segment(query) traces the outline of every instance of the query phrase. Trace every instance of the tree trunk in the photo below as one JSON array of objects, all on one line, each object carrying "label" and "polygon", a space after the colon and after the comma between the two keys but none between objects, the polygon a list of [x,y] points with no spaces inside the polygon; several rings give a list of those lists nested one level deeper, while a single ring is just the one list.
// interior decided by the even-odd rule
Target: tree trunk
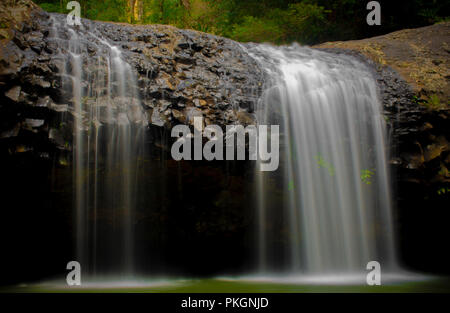
[{"label": "tree trunk", "polygon": [[130,23],[138,23],[142,21],[143,11],[143,1],[141,0],[129,0],[129,7],[130,17],[129,19]]},{"label": "tree trunk", "polygon": [[163,21],[164,9],[164,0],[159,0],[160,11],[161,13],[161,19],[160,17],[161,22]]}]

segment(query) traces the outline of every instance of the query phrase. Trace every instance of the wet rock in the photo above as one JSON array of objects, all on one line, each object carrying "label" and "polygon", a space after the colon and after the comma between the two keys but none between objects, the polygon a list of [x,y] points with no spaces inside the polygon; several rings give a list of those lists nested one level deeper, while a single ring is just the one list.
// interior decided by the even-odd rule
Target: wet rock
[{"label": "wet rock", "polygon": [[58,47],[56,43],[54,42],[46,42],[46,45],[44,47],[45,52],[46,52],[50,54],[55,53],[57,51]]},{"label": "wet rock", "polygon": [[34,75],[29,75],[27,79],[33,86],[36,86],[45,89],[47,89],[51,87],[51,83],[50,82],[46,80],[44,76]]},{"label": "wet rock", "polygon": [[181,41],[183,42],[179,42],[177,43],[177,47],[179,47],[181,49],[186,49],[190,48],[191,45],[189,45],[191,44],[185,41]]},{"label": "wet rock", "polygon": [[196,60],[189,55],[189,54],[182,52],[184,53],[181,53],[177,54],[176,59],[177,62],[184,64],[191,65],[196,63]]},{"label": "wet rock", "polygon": [[61,149],[67,148],[66,147],[66,143],[64,137],[64,135],[60,129],[55,128],[51,128],[49,132],[49,139],[56,143]]},{"label": "wet rock", "polygon": [[39,54],[41,53],[45,46],[45,42],[44,44],[43,39],[44,36],[42,32],[36,32],[38,31],[27,34],[25,37],[26,42],[27,40],[27,45],[34,51]]},{"label": "wet rock", "polygon": [[14,128],[1,132],[0,133],[0,138],[4,138],[2,139],[8,138],[17,137],[19,133],[20,129],[20,125],[17,124]]},{"label": "wet rock", "polygon": [[194,101],[193,101],[195,106],[198,107],[202,107],[207,105],[207,102],[205,100],[201,99],[194,99]]},{"label": "wet rock", "polygon": [[161,100],[156,103],[158,103],[158,107],[159,107],[161,111],[165,111],[166,110],[171,106],[171,102],[166,100]]},{"label": "wet rock", "polygon": [[16,102],[19,100],[20,92],[21,92],[21,88],[20,86],[16,86],[12,88],[5,93],[5,96]]},{"label": "wet rock", "polygon": [[29,127],[34,128],[38,128],[44,125],[45,121],[46,120],[30,119],[26,119],[25,121]]},{"label": "wet rock", "polygon": [[255,116],[247,112],[242,111],[237,113],[237,118],[240,124],[246,126],[255,124],[256,120]]},{"label": "wet rock", "polygon": [[187,120],[186,117],[183,112],[180,111],[175,109],[172,109],[172,114],[174,118],[178,121],[183,124],[185,124]]},{"label": "wet rock", "polygon": [[44,107],[48,108],[52,106],[53,104],[53,102],[49,96],[47,96],[39,98],[37,102],[36,101],[36,106],[40,107]]},{"label": "wet rock", "polygon": [[161,115],[158,109],[153,109],[152,112],[150,120],[150,123],[154,125],[159,127],[163,127],[167,125],[166,124],[167,122],[165,117]]}]

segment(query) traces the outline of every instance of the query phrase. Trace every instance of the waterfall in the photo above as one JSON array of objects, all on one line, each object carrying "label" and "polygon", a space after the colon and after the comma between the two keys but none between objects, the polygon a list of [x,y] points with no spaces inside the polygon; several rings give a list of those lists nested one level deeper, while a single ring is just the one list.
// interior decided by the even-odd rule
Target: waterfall
[{"label": "waterfall", "polygon": [[53,25],[49,41],[55,41],[59,53],[53,58],[59,62],[62,85],[62,99],[68,103],[69,113],[62,122],[73,124],[73,142],[74,204],[76,211],[76,257],[85,272],[92,275],[105,272],[111,272],[129,275],[133,274],[133,223],[136,203],[135,202],[138,185],[137,175],[144,148],[144,137],[147,120],[138,95],[136,80],[130,65],[125,62],[119,48],[110,44],[92,26],[90,21],[84,21],[83,25],[71,27],[67,25],[65,15],[51,14]]},{"label": "waterfall", "polygon": [[[390,182],[387,158],[385,122],[381,113],[382,108],[378,97],[375,79],[365,65],[352,57],[328,53],[296,45],[285,47],[274,47],[267,45],[252,45],[247,49],[266,71],[269,78],[265,91],[258,104],[258,122],[264,124],[280,124],[282,135],[281,140],[280,175],[256,172],[257,215],[257,259],[260,273],[283,271],[301,274],[335,274],[364,272],[369,261],[379,261],[383,270],[396,268],[391,208]],[[283,193],[281,202],[273,205],[271,186],[275,183],[281,184]]]},{"label": "waterfall", "polygon": [[[258,124],[280,125],[281,134],[280,169],[274,172],[255,171],[257,240],[257,267],[260,273],[283,272],[298,274],[332,274],[363,272],[370,261],[378,261],[384,269],[394,269],[396,265],[391,209],[390,182],[387,159],[385,126],[375,80],[367,67],[355,58],[349,56],[333,54],[294,45],[287,47],[274,47],[267,45],[248,45],[247,52],[262,66],[269,78],[256,109]],[[134,273],[134,232],[138,200],[142,194],[140,172],[144,155],[147,120],[139,95],[135,74],[118,46],[112,45],[88,20],[79,26],[68,26],[63,15],[51,14],[53,26],[48,42],[54,41],[59,51],[53,58],[60,65],[61,85],[61,102],[67,104],[68,112],[62,122],[73,124],[73,154],[74,200],[76,227],[76,256],[86,274],[113,273],[129,276]],[[280,187],[283,193],[278,197]]]}]

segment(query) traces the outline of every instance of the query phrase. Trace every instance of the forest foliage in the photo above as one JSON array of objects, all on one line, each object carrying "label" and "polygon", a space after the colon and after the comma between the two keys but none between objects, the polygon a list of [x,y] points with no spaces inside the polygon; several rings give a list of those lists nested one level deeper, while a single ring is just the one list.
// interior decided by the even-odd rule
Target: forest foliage
[{"label": "forest foliage", "polygon": [[[95,20],[141,24],[167,24],[182,28],[193,29],[227,37],[240,41],[269,42],[280,44],[296,41],[302,44],[314,44],[326,41],[357,39],[379,35],[400,29],[418,27],[428,25],[448,19],[449,0],[379,0],[381,6],[382,26],[368,26],[365,19],[369,11],[365,8],[369,0],[77,0],[81,5],[82,17]],[[66,4],[71,0],[36,0],[38,4],[47,11],[54,12],[67,13]]]}]

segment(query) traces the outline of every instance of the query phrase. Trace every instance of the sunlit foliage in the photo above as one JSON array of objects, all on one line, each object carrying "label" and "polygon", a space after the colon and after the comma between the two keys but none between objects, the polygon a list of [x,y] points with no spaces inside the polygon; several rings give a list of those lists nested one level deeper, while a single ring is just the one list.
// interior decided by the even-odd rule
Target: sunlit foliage
[{"label": "sunlit foliage", "polygon": [[[79,0],[83,17],[97,20],[143,24],[156,23],[173,25],[177,27],[198,30],[224,36],[240,41],[269,42],[281,44],[297,41],[303,44],[312,44],[332,40],[356,39],[378,35],[400,29],[427,25],[448,19],[449,1],[427,0],[400,0],[396,1],[380,0],[382,15],[382,26],[368,26],[366,22],[367,11],[366,6],[368,1],[358,0],[170,0]],[[50,12],[67,13],[66,5],[69,0],[36,0],[41,7]]]}]

